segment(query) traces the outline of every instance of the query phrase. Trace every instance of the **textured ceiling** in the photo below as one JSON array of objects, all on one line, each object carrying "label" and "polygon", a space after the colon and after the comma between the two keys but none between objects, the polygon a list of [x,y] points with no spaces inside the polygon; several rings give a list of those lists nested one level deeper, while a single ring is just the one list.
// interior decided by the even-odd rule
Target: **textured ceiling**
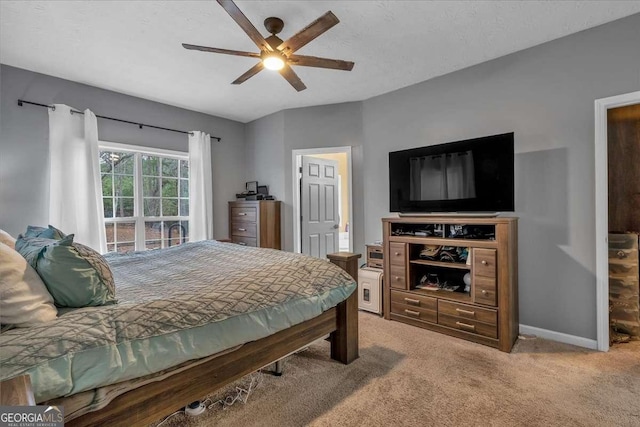
[{"label": "textured ceiling", "polygon": [[354,71],[348,72],[300,67],[294,69],[309,88],[298,94],[281,76],[265,70],[238,87],[229,83],[256,63],[256,59],[190,51],[181,48],[181,42],[232,49],[258,51],[252,42],[215,1],[4,1],[0,3],[0,62],[6,64],[172,105],[245,122],[288,108],[362,100],[523,49],[635,13],[640,12],[640,1],[580,1],[549,2],[527,1],[433,1],[236,1],[239,7],[261,32],[266,35],[262,22],[267,16],[278,16],[286,22],[281,38],[286,39],[328,10],[333,11],[342,22],[300,50],[301,54],[349,60],[356,62]]}]

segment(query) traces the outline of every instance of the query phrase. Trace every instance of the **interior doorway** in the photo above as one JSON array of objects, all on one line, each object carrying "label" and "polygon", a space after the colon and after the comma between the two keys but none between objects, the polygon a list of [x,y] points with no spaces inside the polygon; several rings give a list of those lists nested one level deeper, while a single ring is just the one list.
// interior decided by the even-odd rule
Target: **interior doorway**
[{"label": "interior doorway", "polygon": [[351,146],[292,150],[293,203],[294,251],[322,258],[328,253],[340,251],[352,252],[353,248],[352,164],[351,157]]},{"label": "interior doorway", "polygon": [[[609,265],[609,231],[640,231],[628,229],[634,227],[632,219],[637,218],[637,210],[633,211],[633,205],[640,202],[632,195],[623,208],[615,210],[615,215],[610,215],[610,197],[617,198],[623,197],[616,187],[610,192],[611,180],[614,184],[620,179],[620,185],[638,184],[631,182],[623,182],[632,177],[637,170],[632,173],[620,175],[619,170],[610,168],[610,146],[609,142],[611,131],[609,127],[610,120],[615,120],[615,115],[635,114],[636,107],[623,111],[617,109],[640,104],[640,91],[595,101],[595,168],[596,254],[596,263],[597,337],[598,349],[602,351],[608,351],[610,335],[609,294],[610,290]],[[628,160],[627,156],[635,156],[635,154],[629,154],[615,153],[616,157]],[[639,168],[638,163],[631,162],[629,168]],[[624,224],[628,221],[623,218],[630,218],[631,224]],[[635,133],[635,143],[640,144]],[[617,230],[620,226],[626,230]]]}]

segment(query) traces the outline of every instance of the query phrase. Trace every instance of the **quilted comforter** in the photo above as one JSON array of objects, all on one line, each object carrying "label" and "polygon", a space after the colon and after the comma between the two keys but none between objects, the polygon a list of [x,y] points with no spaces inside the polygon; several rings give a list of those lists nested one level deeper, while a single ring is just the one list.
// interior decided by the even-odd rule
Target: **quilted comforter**
[{"label": "quilted comforter", "polygon": [[7,379],[26,373],[30,373],[37,402],[43,401],[158,372],[186,361],[201,358],[247,342],[262,338],[317,316],[347,298],[356,289],[356,283],[343,270],[323,260],[281,251],[246,247],[213,241],[186,244],[167,249],[106,256],[114,275],[118,304],[61,311],[56,320],[39,326],[9,330],[0,334],[0,379]]}]

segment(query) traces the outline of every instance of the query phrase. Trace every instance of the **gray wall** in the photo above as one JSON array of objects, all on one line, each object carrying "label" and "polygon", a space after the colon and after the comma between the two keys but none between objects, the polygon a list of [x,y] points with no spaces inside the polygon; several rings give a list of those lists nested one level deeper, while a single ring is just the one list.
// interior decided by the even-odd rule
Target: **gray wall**
[{"label": "gray wall", "polygon": [[594,181],[594,99],[640,90],[640,14],[624,19],[365,101],[363,106],[365,176],[365,237],[368,242],[381,237],[380,218],[388,215],[388,152],[395,150],[506,132],[515,131],[516,161],[516,215],[520,217],[519,232],[519,278],[520,322],[524,324],[592,339],[596,339],[596,313]]},{"label": "gray wall", "polygon": [[[18,107],[16,103],[18,98],[46,104],[59,103],[68,105],[81,110],[88,108],[97,114],[183,130],[201,130],[223,138],[221,143],[213,142],[214,236],[220,238],[228,236],[228,216],[227,201],[235,198],[235,193],[243,188],[245,180],[244,153],[244,124],[237,122],[137,98],[8,66],[2,65],[0,69],[0,90],[2,94],[0,106],[0,227],[14,235],[23,231],[28,224],[47,224],[48,214],[48,114],[45,108],[30,106]],[[140,130],[137,126],[98,119],[99,139],[107,141],[184,151],[188,150],[187,135],[145,128]]]},{"label": "gray wall", "polygon": [[362,174],[363,170],[362,125],[362,102],[339,104],[286,110],[254,121],[247,125],[247,136],[248,178],[269,185],[270,193],[283,202],[283,249],[293,251],[293,194],[292,171],[292,150],[299,149],[352,146],[353,227],[354,251],[362,254],[364,250],[364,194]]}]

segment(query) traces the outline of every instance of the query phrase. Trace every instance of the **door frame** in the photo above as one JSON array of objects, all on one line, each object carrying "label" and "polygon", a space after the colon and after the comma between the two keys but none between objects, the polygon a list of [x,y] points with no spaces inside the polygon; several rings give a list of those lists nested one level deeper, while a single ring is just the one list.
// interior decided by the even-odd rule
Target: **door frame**
[{"label": "door frame", "polygon": [[609,302],[608,243],[608,166],[607,152],[608,134],[607,110],[640,103],[640,91],[629,93],[595,100],[595,211],[596,277],[597,349],[605,352],[609,350]]},{"label": "door frame", "polygon": [[305,155],[340,153],[345,153],[347,157],[347,173],[349,198],[349,216],[348,221],[349,225],[349,252],[353,252],[353,209],[352,150],[352,146],[342,146],[338,147],[329,147],[305,149],[292,149],[292,168],[293,208],[293,251],[297,253],[301,253],[301,244],[300,239],[301,235],[300,222],[301,211],[300,204],[300,180],[299,182],[300,174],[299,169],[301,166],[301,157]]}]

